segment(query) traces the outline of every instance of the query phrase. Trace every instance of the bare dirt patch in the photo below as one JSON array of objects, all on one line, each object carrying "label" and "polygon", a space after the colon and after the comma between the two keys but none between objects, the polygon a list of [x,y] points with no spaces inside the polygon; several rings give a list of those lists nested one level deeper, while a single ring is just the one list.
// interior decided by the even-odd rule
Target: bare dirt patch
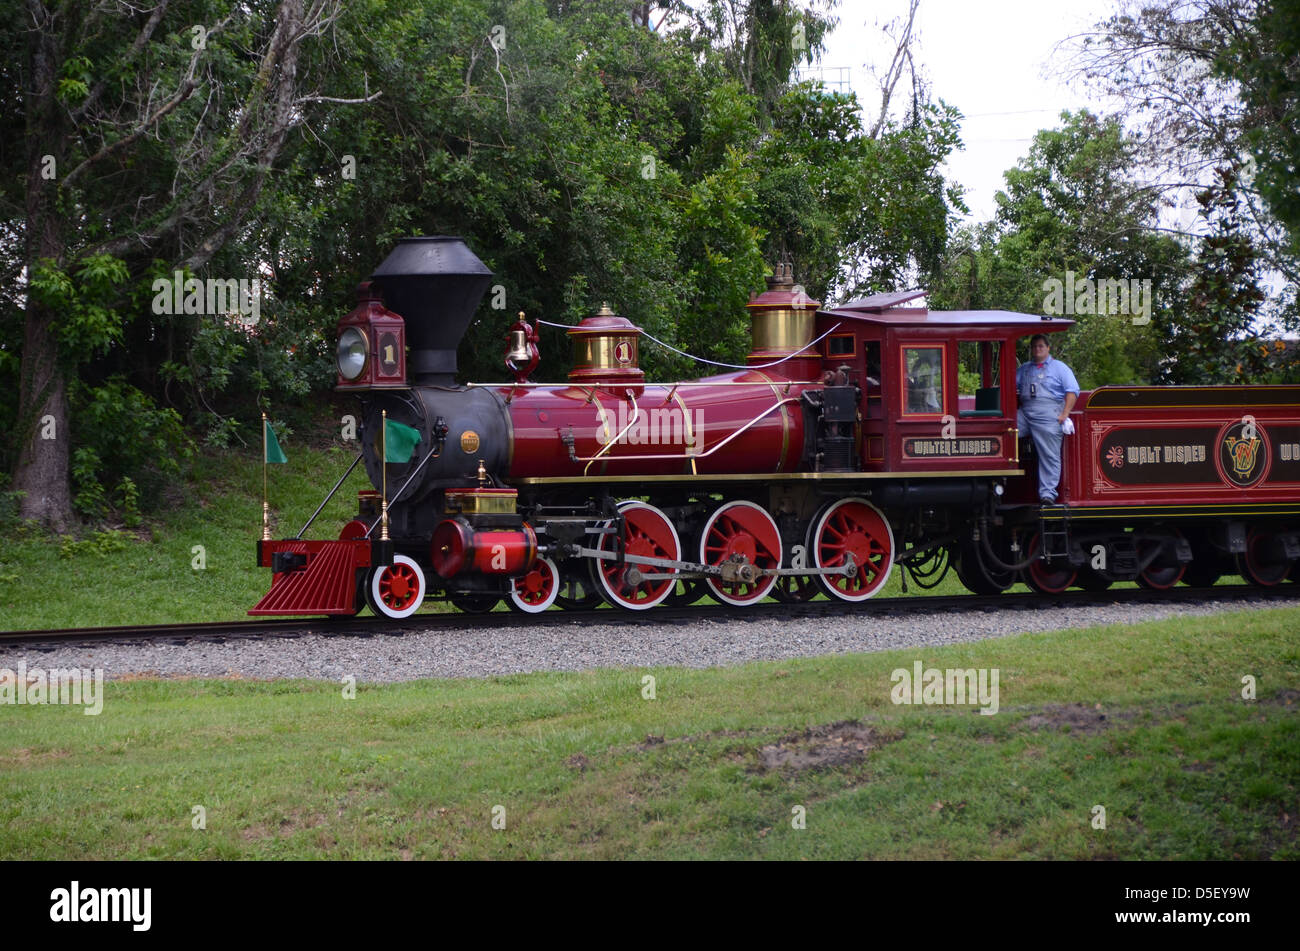
[{"label": "bare dirt patch", "polygon": [[589,764],[589,760],[582,753],[577,753],[572,755],[565,760],[565,765],[572,769],[576,769],[584,774]]},{"label": "bare dirt patch", "polygon": [[1017,724],[1019,728],[1033,731],[1050,730],[1075,733],[1092,734],[1100,733],[1119,722],[1132,719],[1135,714],[1129,711],[1109,712],[1081,703],[1065,705],[1047,705],[1026,717]]},{"label": "bare dirt patch", "polygon": [[857,721],[843,721],[833,724],[812,727],[786,737],[774,744],[763,746],[757,752],[761,768],[765,770],[780,769],[798,771],[821,769],[854,764],[862,761],[871,750],[900,738],[902,734],[886,734]]},{"label": "bare dirt patch", "polygon": [[669,744],[678,744],[682,743],[691,744],[713,740],[719,738],[748,738],[757,735],[771,732],[770,729],[756,729],[754,730],[722,730],[670,738],[654,734],[648,734],[642,743],[637,745],[636,749],[641,752],[646,752],[656,747]]},{"label": "bare dirt patch", "polygon": [[1265,704],[1285,706],[1295,706],[1300,705],[1300,690],[1286,688],[1279,691],[1272,696],[1265,699],[1261,699],[1260,702]]},{"label": "bare dirt patch", "polygon": [[0,765],[7,768],[24,766],[67,758],[72,755],[70,750],[63,749],[35,750],[28,748],[17,748],[0,755]]},{"label": "bare dirt patch", "polygon": [[308,812],[304,809],[294,808],[286,815],[280,818],[273,828],[269,822],[259,822],[244,828],[240,833],[246,841],[257,841],[274,837],[287,838],[297,831],[305,829],[315,829],[326,824],[328,820],[321,812]]}]

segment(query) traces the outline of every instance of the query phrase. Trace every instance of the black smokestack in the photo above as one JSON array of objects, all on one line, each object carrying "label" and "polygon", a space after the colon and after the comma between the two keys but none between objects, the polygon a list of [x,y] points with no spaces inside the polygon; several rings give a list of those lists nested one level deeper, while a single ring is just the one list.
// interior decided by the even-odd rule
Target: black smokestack
[{"label": "black smokestack", "polygon": [[385,306],[404,318],[409,352],[407,367],[409,376],[418,384],[452,385],[457,368],[457,348],[492,277],[492,273],[469,249],[461,238],[456,236],[405,237],[370,277],[383,293]]}]

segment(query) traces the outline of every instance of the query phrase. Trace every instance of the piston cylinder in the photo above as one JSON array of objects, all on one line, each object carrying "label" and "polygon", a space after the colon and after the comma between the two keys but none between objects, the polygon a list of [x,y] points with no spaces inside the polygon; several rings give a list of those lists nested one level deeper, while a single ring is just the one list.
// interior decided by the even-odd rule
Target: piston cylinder
[{"label": "piston cylinder", "polygon": [[525,523],[520,530],[476,530],[465,518],[451,518],[440,523],[433,534],[431,546],[431,558],[434,569],[442,578],[449,578],[464,572],[514,576],[530,569],[536,561],[538,544],[535,531]]}]

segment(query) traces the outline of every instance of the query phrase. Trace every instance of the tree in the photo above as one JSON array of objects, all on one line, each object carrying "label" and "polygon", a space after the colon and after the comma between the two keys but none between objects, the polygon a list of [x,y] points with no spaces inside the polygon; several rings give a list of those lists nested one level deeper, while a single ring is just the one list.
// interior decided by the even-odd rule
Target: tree
[{"label": "tree", "polygon": [[[749,347],[746,300],[778,255],[793,255],[798,279],[817,297],[910,280],[940,258],[952,196],[937,169],[956,140],[956,113],[923,102],[916,79],[906,115],[883,114],[868,127],[855,100],[794,79],[794,66],[815,55],[832,24],[829,4],[726,0],[658,21],[622,0],[543,4],[530,0],[357,0],[336,6],[263,0],[250,6],[162,0],[156,6],[113,20],[108,6],[72,2],[43,29],[57,74],[47,125],[62,125],[46,215],[57,239],[48,254],[21,254],[30,293],[0,297],[0,378],[17,375],[22,326],[40,316],[54,374],[67,385],[61,432],[71,423],[72,505],[91,516],[144,480],[150,460],[174,454],[180,420],[218,446],[232,444],[267,405],[298,419],[333,386],[333,324],[352,305],[354,289],[403,235],[460,234],[496,274],[484,307],[462,343],[459,366],[464,379],[500,379],[503,334],[518,311],[562,325],[576,323],[606,301],[656,337],[703,356],[738,362]],[[154,314],[152,283],[190,275],[258,277],[264,290],[262,318],[254,328],[216,314]],[[561,329],[545,329],[538,379],[563,376],[570,349]],[[696,363],[649,345],[641,362],[655,376],[698,375]],[[6,192],[0,226],[30,236],[20,192]],[[0,83],[16,92],[29,87],[25,73],[0,62]],[[303,20],[301,29],[277,34],[280,15]],[[889,88],[901,87],[907,72],[894,63]],[[11,183],[22,170],[1,150]],[[195,47],[194,23],[209,23]]]},{"label": "tree", "polygon": [[27,293],[15,432],[18,449],[12,488],[25,493],[19,513],[64,531],[71,523],[69,376],[80,362],[120,341],[132,307],[128,285],[156,260],[191,271],[203,268],[242,227],[257,206],[266,181],[292,130],[316,109],[319,97],[306,91],[311,68],[303,49],[328,30],[341,11],[337,0],[285,0],[249,3],[158,2],[150,8],[120,14],[115,5],[74,0],[52,8],[39,0],[25,0],[28,61],[17,77],[25,118],[27,148],[23,224]]},{"label": "tree", "polygon": [[1165,358],[1161,364],[1160,381],[1178,384],[1204,384],[1266,382],[1271,352],[1252,337],[1252,324],[1264,294],[1260,287],[1260,255],[1242,227],[1242,212],[1236,167],[1218,170],[1216,183],[1198,195],[1203,217],[1212,224],[1210,232],[1200,243],[1189,286],[1174,311],[1164,313],[1154,326],[1166,341]]},{"label": "tree", "polygon": [[[1085,111],[1061,114],[1062,128],[1039,131],[1027,156],[1005,174],[1006,188],[996,194],[997,212],[994,222],[959,232],[953,239],[944,273],[933,296],[936,306],[998,308],[1071,317],[1077,326],[1053,345],[1054,355],[1070,364],[1082,386],[1150,381],[1158,371],[1159,344],[1151,329],[1178,298],[1187,273],[1187,253],[1178,241],[1157,231],[1158,194],[1138,180],[1135,166],[1136,142],[1124,134],[1117,118],[1097,117]],[[1134,280],[1140,293],[1148,280],[1150,310],[1143,315],[1130,298],[1124,312],[1111,312],[1109,295],[1086,297],[1076,309],[1074,288],[1095,290],[1110,280],[1124,281],[1126,298]],[[1051,301],[1051,289],[1057,286],[1070,295],[1071,307]]]},{"label": "tree", "polygon": [[1291,256],[1300,256],[1300,115],[1300,76],[1295,69],[1300,50],[1300,0],[1269,0],[1253,10],[1256,29],[1237,29],[1225,49],[1215,58],[1215,73],[1236,82],[1244,109],[1242,119],[1245,140],[1258,170],[1251,182],[1278,221],[1289,231]]},{"label": "tree", "polygon": [[1300,7],[1291,0],[1124,0],[1120,11],[1071,42],[1074,74],[1122,102],[1134,129],[1141,133],[1139,161],[1164,179],[1158,183],[1168,197],[1178,190],[1197,191],[1213,185],[1215,170],[1229,167],[1251,155],[1261,174],[1239,178],[1243,220],[1271,266],[1295,283],[1300,277],[1297,259],[1300,203],[1295,200],[1300,136],[1296,110],[1300,107],[1300,80],[1293,69],[1300,36]]}]

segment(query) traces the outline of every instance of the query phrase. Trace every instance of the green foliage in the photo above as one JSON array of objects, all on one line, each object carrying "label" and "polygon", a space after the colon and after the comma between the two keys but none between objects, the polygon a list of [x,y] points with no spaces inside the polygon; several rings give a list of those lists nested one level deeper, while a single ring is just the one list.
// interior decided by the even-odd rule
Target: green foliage
[{"label": "green foliage", "polygon": [[110,255],[96,254],[83,259],[74,276],[48,259],[40,260],[32,271],[31,291],[43,304],[60,315],[56,331],[59,339],[61,352],[71,361],[79,361],[106,350],[122,338],[123,314],[113,305],[118,295],[118,288],[129,279],[129,272],[124,262]]},{"label": "green foliage", "polygon": [[117,530],[94,531],[86,539],[78,540],[68,536],[62,540],[59,551],[60,558],[69,559],[84,555],[90,555],[101,557],[126,550],[137,539],[130,533]]},{"label": "green foliage", "polygon": [[92,448],[82,447],[73,451],[71,473],[75,490],[74,505],[79,512],[91,518],[104,518],[108,513],[107,494],[99,478],[103,463],[98,453]]},{"label": "green foliage", "polygon": [[25,493],[20,491],[13,491],[8,488],[12,483],[11,477],[6,473],[0,472],[0,531],[8,535],[13,533],[20,527],[19,508],[21,500]]},{"label": "green foliage", "polygon": [[[273,249],[277,265],[277,326],[290,302],[308,302],[291,319],[328,369],[333,327],[351,290],[405,233],[457,233],[492,268],[506,296],[502,311],[482,306],[459,351],[462,379],[500,379],[503,333],[518,311],[560,323],[576,323],[604,302],[657,336],[700,355],[735,362],[747,350],[748,324],[744,304],[780,253],[792,255],[798,280],[816,297],[827,293],[845,262],[899,282],[942,246],[947,220],[938,166],[955,140],[955,120],[922,117],[873,141],[864,131],[858,102],[809,84],[789,84],[796,22],[812,54],[831,22],[816,10],[743,3],[710,5],[679,26],[652,32],[631,24],[624,4],[602,0],[549,11],[529,2],[500,6],[467,0],[446,6],[418,5],[398,19],[361,5],[341,21],[342,43],[356,47],[361,68],[338,73],[324,94],[347,98],[382,86],[382,108],[356,108],[356,122],[326,127],[296,148],[281,187],[302,199],[275,202],[259,242]],[[556,379],[567,370],[570,347],[560,332],[544,329],[537,379]],[[699,373],[698,366],[648,344],[641,359],[651,377]],[[343,154],[356,158],[356,176],[320,188],[321,169],[339,169]],[[506,46],[497,52],[485,38],[493,22],[505,26]],[[415,128],[432,130],[427,142],[408,134]]]},{"label": "green foliage", "polygon": [[124,524],[129,528],[138,528],[142,520],[139,505],[139,491],[134,481],[128,476],[123,476],[119,481],[116,487],[114,500],[118,510],[122,515]]},{"label": "green foliage", "polygon": [[100,387],[78,386],[73,393],[75,428],[72,467],[75,507],[87,517],[102,519],[114,511],[128,525],[138,524],[142,504],[151,508],[169,480],[179,478],[195,450],[175,410],[159,407],[146,395],[120,378],[112,378]]},{"label": "green foliage", "polygon": [[1243,21],[1226,34],[1227,42],[1214,53],[1213,72],[1235,83],[1244,106],[1244,137],[1257,168],[1253,180],[1243,185],[1256,189],[1274,215],[1289,232],[1291,255],[1300,255],[1300,190],[1297,186],[1297,173],[1300,166],[1300,87],[1296,73],[1297,58],[1300,54],[1300,0],[1262,0],[1256,3],[1240,4],[1233,12]]},{"label": "green foliage", "polygon": [[1249,383],[1265,381],[1268,350],[1262,352],[1250,335],[1253,322],[1265,297],[1260,287],[1261,265],[1259,253],[1242,228],[1237,166],[1217,169],[1215,185],[1197,194],[1204,218],[1211,223],[1211,230],[1201,242],[1185,304],[1176,320],[1158,326],[1167,334],[1170,357],[1163,374],[1169,382],[1187,384]]},{"label": "green foliage", "polygon": [[974,370],[969,370],[959,365],[958,370],[958,393],[964,395],[970,395],[975,393],[982,385],[982,379],[980,373]]}]

